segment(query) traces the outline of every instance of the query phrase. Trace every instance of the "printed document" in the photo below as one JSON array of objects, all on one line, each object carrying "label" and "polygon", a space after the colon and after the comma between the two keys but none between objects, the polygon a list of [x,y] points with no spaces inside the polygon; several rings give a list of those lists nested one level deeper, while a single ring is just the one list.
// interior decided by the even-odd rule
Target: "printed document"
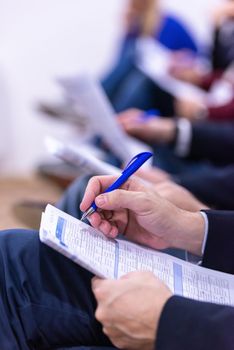
[{"label": "printed document", "polygon": [[171,256],[130,242],[120,238],[115,240],[107,239],[102,233],[88,225],[48,204],[42,218],[40,229],[40,240],[49,246],[100,277],[116,279],[124,275],[129,272],[139,270],[147,270],[152,272],[166,283],[174,294],[198,300],[234,306],[234,279],[232,275],[200,267]]},{"label": "printed document", "polygon": [[[93,133],[102,137],[104,141],[115,155],[119,157],[122,162],[126,163],[137,154],[143,152],[152,150],[148,145],[138,140],[127,135],[121,128],[117,122],[115,113],[105,93],[100,84],[90,77],[88,76],[79,76],[75,78],[60,80],[60,82],[71,96],[75,102],[78,108],[82,110],[89,119],[90,127],[93,131]],[[145,167],[149,167],[150,162],[146,162]]]},{"label": "printed document", "polygon": [[80,173],[86,174],[99,175],[120,175],[122,170],[118,168],[99,159],[92,154],[91,155],[90,149],[85,147],[85,145],[79,145],[79,147],[75,146],[71,144],[65,144],[49,136],[45,141],[47,147],[50,153],[54,155],[67,163],[77,167]]},{"label": "printed document", "polygon": [[179,99],[186,99],[203,103],[207,102],[208,96],[207,92],[196,86],[186,82],[177,79],[173,77],[168,73],[169,69],[171,55],[170,51],[160,44],[151,39],[140,39],[137,46],[138,50],[138,58],[139,56],[137,67],[144,73],[148,76],[160,86],[161,88],[170,93],[175,97]]}]

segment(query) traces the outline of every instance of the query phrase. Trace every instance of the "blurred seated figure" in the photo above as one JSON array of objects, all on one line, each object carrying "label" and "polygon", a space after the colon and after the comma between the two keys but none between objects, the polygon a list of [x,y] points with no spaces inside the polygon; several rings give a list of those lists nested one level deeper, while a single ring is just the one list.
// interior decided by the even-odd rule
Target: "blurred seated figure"
[{"label": "blurred seated figure", "polygon": [[193,54],[197,54],[199,50],[196,42],[183,23],[173,16],[163,13],[160,9],[160,5],[158,0],[148,0],[144,1],[138,0],[128,0],[128,5],[126,13],[126,32],[117,62],[115,66],[112,70],[102,82],[105,91],[110,100],[117,111],[122,110],[121,106],[124,102],[125,98],[125,94],[128,88],[133,89],[143,79],[142,74],[137,68],[135,64],[137,56],[136,44],[139,37],[148,36],[153,38],[164,46],[172,51],[186,50]]},{"label": "blurred seated figure", "polygon": [[234,64],[231,64],[226,70],[222,71],[212,71],[211,73],[201,76],[196,77],[197,81],[197,85],[203,89],[209,92],[207,96],[207,101],[200,101],[185,99],[175,99],[174,101],[175,113],[180,116],[188,119],[192,121],[201,120],[208,120],[217,122],[230,121],[234,120]]},{"label": "blurred seated figure", "polygon": [[[175,16],[164,13],[160,10],[159,0],[128,0],[125,17],[125,31],[117,61],[112,69],[102,80],[102,85],[107,95],[116,111],[120,111],[124,110],[132,89],[138,88],[141,84],[142,80],[146,79],[145,75],[136,67],[137,52],[137,40],[141,37],[151,37],[162,44],[166,48],[173,52],[184,50],[192,55],[196,55],[200,51],[196,42],[192,35],[183,23]],[[67,118],[70,122],[78,114],[74,107],[71,99],[65,93],[64,100],[60,103],[40,102],[39,107],[40,111],[48,115],[55,117]],[[163,102],[164,94],[160,95],[161,109],[166,108]],[[165,114],[171,113],[171,107]],[[144,108],[142,105],[138,107]]]},{"label": "blurred seated figure", "polygon": [[178,57],[173,63],[170,70],[170,74],[176,78],[199,86],[206,90],[210,90],[213,89],[218,98],[222,95],[230,96],[232,93],[232,97],[227,97],[227,101],[220,102],[215,105],[210,104],[210,106],[197,103],[192,103],[186,100],[181,100],[176,102],[176,112],[181,116],[187,117],[192,120],[198,117],[206,117],[213,120],[220,121],[234,118],[234,2],[229,1],[216,9],[214,16],[215,29],[214,32],[213,45],[211,57],[212,67],[212,71],[207,74],[202,73],[197,66],[186,66],[182,64],[178,64]]},{"label": "blurred seated figure", "polygon": [[[154,108],[158,108],[162,115],[168,116],[177,115],[183,116],[192,119],[203,116],[207,114],[207,108],[211,108],[212,115],[211,119],[230,119],[232,115],[233,101],[233,72],[234,50],[233,30],[234,26],[233,13],[234,3],[230,2],[227,9],[223,11],[222,20],[217,21],[217,15],[214,20],[215,26],[213,41],[213,48],[211,54],[211,68],[209,72],[195,60],[190,56],[188,61],[187,53],[182,50],[171,55],[171,63],[167,73],[173,77],[198,86],[207,91],[215,97],[206,104],[205,102],[200,100],[192,102],[186,98],[186,93],[183,98],[178,98],[170,92],[161,87],[159,83],[152,78],[143,74],[141,71],[138,71],[138,79],[133,87],[128,84],[118,103],[116,110],[121,111],[131,108],[149,109]],[[220,94],[225,96],[223,100],[219,98]],[[219,107],[226,107],[219,111]]]},{"label": "blurred seated figure", "polygon": [[[142,111],[136,110],[129,110],[119,115],[118,119],[120,124],[129,135],[136,137],[148,143],[154,147],[157,166],[167,171],[166,172],[156,168],[142,172],[139,174],[146,180],[157,183],[173,179],[175,181],[188,189],[204,202],[212,206],[219,206],[226,209],[230,209],[234,206],[232,198],[234,191],[233,183],[234,173],[234,122],[222,123],[200,122],[192,123],[185,119],[163,118],[154,117],[142,122]],[[217,187],[217,191],[213,190]]]},{"label": "blurred seated figure", "polygon": [[153,116],[145,120],[143,118],[144,114],[142,111],[135,109],[131,109],[118,115],[118,120],[121,126],[128,134],[146,142],[152,146],[167,145],[171,147],[179,158],[205,159],[217,164],[225,165],[234,163],[234,122],[220,123],[199,121],[201,122],[192,123],[183,118],[165,118]]}]

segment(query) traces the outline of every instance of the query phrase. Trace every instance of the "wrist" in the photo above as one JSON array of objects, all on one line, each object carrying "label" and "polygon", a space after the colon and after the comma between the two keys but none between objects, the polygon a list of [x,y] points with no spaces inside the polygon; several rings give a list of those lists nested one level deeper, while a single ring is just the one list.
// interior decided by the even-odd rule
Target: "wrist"
[{"label": "wrist", "polygon": [[201,104],[198,108],[195,114],[194,115],[194,120],[199,121],[201,121],[207,119],[208,115],[208,110],[207,106]]},{"label": "wrist", "polygon": [[176,136],[176,121],[171,118],[165,118],[161,120],[161,124],[159,128],[157,126],[156,131],[156,139],[162,143],[167,143],[165,144],[171,143],[175,140]]},{"label": "wrist", "polygon": [[205,230],[205,224],[203,216],[200,212],[190,212],[179,209],[178,215],[175,227],[176,231],[174,232],[173,245],[174,248],[184,249],[185,250],[196,255],[201,256],[202,254],[202,246],[204,238]]}]

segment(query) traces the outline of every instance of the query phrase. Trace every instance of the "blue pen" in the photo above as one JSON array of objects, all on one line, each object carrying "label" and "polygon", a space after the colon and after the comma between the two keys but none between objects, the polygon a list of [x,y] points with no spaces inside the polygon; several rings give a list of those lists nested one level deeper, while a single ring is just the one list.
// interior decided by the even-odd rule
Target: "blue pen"
[{"label": "blue pen", "polygon": [[152,109],[148,110],[141,114],[140,118],[140,122],[145,122],[150,119],[152,118],[159,117],[160,117],[160,111],[157,109]]},{"label": "blue pen", "polygon": [[[137,155],[131,160],[123,171],[121,175],[111,186],[106,189],[105,193],[110,192],[117,189],[128,180],[128,178],[138,170],[153,154],[150,152],[144,152]],[[82,216],[81,221],[82,221],[95,212],[98,209],[94,201],[91,206]]]}]

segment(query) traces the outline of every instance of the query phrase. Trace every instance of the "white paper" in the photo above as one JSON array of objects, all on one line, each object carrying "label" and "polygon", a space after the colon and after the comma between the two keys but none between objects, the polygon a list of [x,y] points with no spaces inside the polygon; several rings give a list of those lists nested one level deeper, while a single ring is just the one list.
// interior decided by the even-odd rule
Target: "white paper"
[{"label": "white paper", "polygon": [[208,104],[213,107],[216,107],[225,105],[231,102],[233,98],[233,86],[230,82],[226,81],[223,79],[219,79],[213,83],[210,89],[208,96]]},{"label": "white paper", "polygon": [[116,241],[107,239],[107,238],[99,232],[86,224],[66,214],[50,205],[48,205],[42,219],[40,230],[40,237],[41,241],[53,248],[88,270],[101,277],[106,277],[113,278],[115,259],[115,249]]},{"label": "white paper", "polygon": [[[121,128],[117,122],[116,119],[115,113],[102,88],[98,82],[88,76],[80,76],[70,79],[61,79],[60,82],[66,89],[81,110],[85,111],[85,115],[90,119],[90,128],[93,130],[94,134],[100,135],[114,154],[120,158],[123,163],[126,163],[137,154],[143,152],[152,150],[148,145],[133,138],[128,136]],[[149,166],[150,162],[146,162],[145,167]]]},{"label": "white paper", "polygon": [[117,278],[129,272],[138,270],[151,271],[157,276],[165,282],[174,294],[187,297],[198,300],[234,306],[234,279],[232,275],[227,274],[200,267],[171,256],[121,239],[109,240],[99,231],[74,218],[52,206],[48,205],[42,218],[40,230],[40,237],[41,241],[68,257],[77,263],[100,277],[109,278]]},{"label": "white paper", "polygon": [[170,93],[175,97],[181,99],[186,99],[202,103],[206,102],[208,98],[208,94],[204,90],[189,83],[181,81],[173,77],[168,73],[170,64],[170,51],[160,44],[151,39],[140,39],[138,43],[138,68],[148,76],[154,81],[162,88],[166,91]]},{"label": "white paper", "polygon": [[84,144],[78,147],[73,145],[63,143],[53,138],[50,137],[46,139],[46,145],[50,153],[56,156],[62,160],[77,167],[79,171],[85,174],[100,175],[120,175],[122,170],[105,162],[92,155],[89,148],[87,150]]}]

